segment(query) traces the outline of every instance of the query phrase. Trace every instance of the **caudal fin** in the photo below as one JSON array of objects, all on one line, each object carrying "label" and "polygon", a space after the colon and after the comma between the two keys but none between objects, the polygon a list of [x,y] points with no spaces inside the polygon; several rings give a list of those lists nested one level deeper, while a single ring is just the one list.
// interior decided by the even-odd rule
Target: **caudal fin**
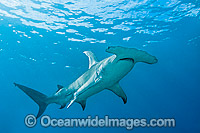
[{"label": "caudal fin", "polygon": [[48,101],[49,101],[47,96],[37,91],[32,89],[19,84],[14,83],[14,85],[18,87],[20,89],[25,93],[39,105],[39,110],[36,118],[39,118],[44,112],[49,103]]}]

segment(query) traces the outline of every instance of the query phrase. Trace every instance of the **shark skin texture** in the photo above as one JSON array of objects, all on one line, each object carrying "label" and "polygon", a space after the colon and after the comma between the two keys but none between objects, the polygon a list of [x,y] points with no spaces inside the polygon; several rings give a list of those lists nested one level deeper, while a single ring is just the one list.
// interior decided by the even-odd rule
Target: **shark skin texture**
[{"label": "shark skin texture", "polygon": [[127,97],[123,90],[119,84],[119,81],[131,71],[135,64],[139,62],[143,62],[149,64],[154,64],[158,62],[157,58],[151,55],[144,51],[133,48],[127,48],[119,46],[111,46],[106,49],[106,52],[113,54],[113,55],[100,61],[99,61],[91,51],[87,51],[83,52],[89,59],[89,69],[75,81],[71,84],[69,86],[65,87],[61,85],[57,85],[58,89],[52,96],[47,96],[35,90],[19,84],[15,83],[13,84],[16,86],[29,96],[33,100],[39,105],[39,110],[36,118],[39,118],[44,112],[46,108],[49,104],[54,103],[61,105],[60,109],[63,109],[67,104],[67,109],[75,102],[80,104],[83,110],[84,110],[86,106],[86,102],[87,98],[96,94],[106,89],[111,91],[118,96],[123,100],[124,104],[127,102]]}]

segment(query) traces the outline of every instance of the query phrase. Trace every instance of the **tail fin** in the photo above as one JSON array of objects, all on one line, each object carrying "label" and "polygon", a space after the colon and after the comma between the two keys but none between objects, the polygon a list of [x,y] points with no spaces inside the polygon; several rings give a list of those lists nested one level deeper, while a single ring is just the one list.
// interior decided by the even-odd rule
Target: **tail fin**
[{"label": "tail fin", "polygon": [[39,118],[44,112],[49,103],[48,101],[48,97],[45,95],[37,91],[30,88],[26,87],[25,86],[14,83],[14,85],[18,87],[20,89],[25,93],[39,105],[39,110],[36,118]]}]

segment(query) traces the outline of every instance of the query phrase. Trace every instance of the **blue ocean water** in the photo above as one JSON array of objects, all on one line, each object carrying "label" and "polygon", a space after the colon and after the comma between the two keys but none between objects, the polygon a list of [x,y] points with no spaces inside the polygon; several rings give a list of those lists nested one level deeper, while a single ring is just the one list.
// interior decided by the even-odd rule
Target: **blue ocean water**
[{"label": "blue ocean water", "polygon": [[[111,132],[170,133],[188,132],[195,133],[200,133],[200,100],[199,96],[200,92],[199,88],[200,78],[200,1],[196,0],[115,0],[5,0],[0,0],[0,105],[0,131],[9,133],[22,132],[49,132]],[[133,69],[120,83],[128,98],[127,104],[123,104],[122,100],[109,91],[104,91],[88,99],[85,111],[82,111],[80,105],[74,104],[68,109],[58,110],[60,106],[51,104],[47,109],[44,114],[49,115],[55,118],[87,118],[87,115],[103,117],[107,115],[112,118],[176,118],[176,127],[172,128],[167,127],[159,128],[135,128],[129,131],[125,128],[51,128],[42,128],[39,124],[32,128],[25,127],[24,119],[27,114],[36,114],[38,110],[37,105],[27,96],[21,91],[13,85],[13,81],[35,89],[47,95],[53,94],[57,89],[57,83],[66,86],[75,80],[88,69],[88,59],[82,52],[86,50],[90,50],[101,60],[111,55],[105,52],[106,47],[113,46],[117,46],[132,47],[144,50],[154,55],[159,59],[158,63],[152,65],[141,63],[136,64]]]}]

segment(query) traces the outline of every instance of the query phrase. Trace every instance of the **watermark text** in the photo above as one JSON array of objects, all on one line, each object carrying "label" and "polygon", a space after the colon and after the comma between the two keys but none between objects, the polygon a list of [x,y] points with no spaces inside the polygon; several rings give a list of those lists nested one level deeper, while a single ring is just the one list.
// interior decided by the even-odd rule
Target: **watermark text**
[{"label": "watermark text", "polygon": [[[175,127],[176,121],[175,123],[175,119],[170,118],[164,119],[161,118],[157,119],[149,119],[151,120],[143,119],[124,118],[110,118],[107,115],[102,118],[101,118],[98,116],[93,117],[89,116],[86,118],[66,118],[64,119],[52,118],[49,116],[45,115],[40,118],[40,122],[41,126],[46,127],[118,127],[125,128],[128,130],[132,130],[133,128],[142,127]],[[32,115],[27,115],[25,119],[25,125],[28,127],[33,127],[35,126],[37,121],[35,117]]]}]

